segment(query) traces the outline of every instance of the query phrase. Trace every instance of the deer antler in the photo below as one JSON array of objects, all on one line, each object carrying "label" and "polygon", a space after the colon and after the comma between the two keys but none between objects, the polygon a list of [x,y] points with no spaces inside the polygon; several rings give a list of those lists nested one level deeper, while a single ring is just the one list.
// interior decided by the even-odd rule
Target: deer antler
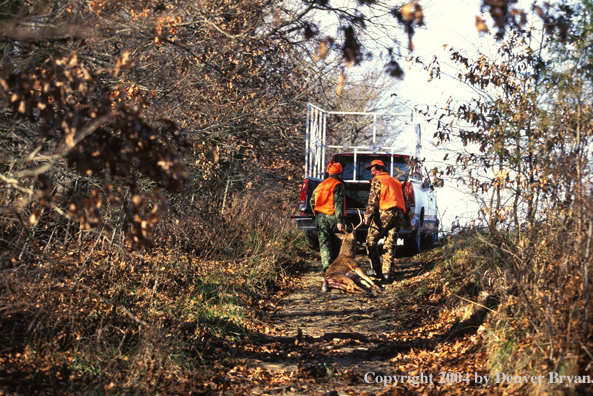
[{"label": "deer antler", "polygon": [[362,226],[363,220],[360,210],[357,207],[358,215],[359,213],[360,222],[355,228],[353,224],[352,223],[353,231],[353,232],[359,227],[360,227],[361,224]]}]

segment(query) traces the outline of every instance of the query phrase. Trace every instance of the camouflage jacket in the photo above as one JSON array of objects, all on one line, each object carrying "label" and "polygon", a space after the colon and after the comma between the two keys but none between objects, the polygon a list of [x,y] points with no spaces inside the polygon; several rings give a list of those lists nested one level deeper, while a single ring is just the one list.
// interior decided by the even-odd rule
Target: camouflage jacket
[{"label": "camouflage jacket", "polygon": [[368,203],[364,217],[367,218],[372,218],[375,213],[378,213],[380,206],[381,186],[380,182],[378,178],[373,178],[371,182],[370,192],[369,196]]}]

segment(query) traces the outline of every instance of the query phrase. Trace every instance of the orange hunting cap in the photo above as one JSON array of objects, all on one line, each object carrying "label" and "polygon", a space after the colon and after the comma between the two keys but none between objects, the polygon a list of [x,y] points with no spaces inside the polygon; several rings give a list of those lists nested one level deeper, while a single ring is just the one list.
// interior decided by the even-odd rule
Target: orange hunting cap
[{"label": "orange hunting cap", "polygon": [[369,170],[374,166],[382,167],[382,168],[386,169],[386,167],[383,162],[384,161],[378,160],[373,160],[370,165],[367,166],[366,169]]},{"label": "orange hunting cap", "polygon": [[328,165],[327,171],[329,175],[341,173],[343,169],[340,163],[335,162]]}]

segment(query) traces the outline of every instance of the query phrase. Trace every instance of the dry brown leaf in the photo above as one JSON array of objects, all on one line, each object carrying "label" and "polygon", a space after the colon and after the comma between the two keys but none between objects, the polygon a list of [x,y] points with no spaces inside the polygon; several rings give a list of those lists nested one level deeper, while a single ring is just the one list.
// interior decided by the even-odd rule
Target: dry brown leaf
[{"label": "dry brown leaf", "polygon": [[339,76],[338,77],[338,83],[337,87],[336,92],[337,95],[341,95],[342,93],[345,80],[345,77],[344,70],[342,69]]},{"label": "dry brown leaf", "polygon": [[414,8],[414,4],[415,3],[411,2],[406,4],[400,8],[400,12],[402,16],[406,21],[410,22],[414,20],[415,18]]},{"label": "dry brown leaf", "polygon": [[477,16],[476,15],[476,20],[475,25],[479,33],[480,32],[486,32],[486,34],[489,30],[484,21],[481,17]]},{"label": "dry brown leaf", "polygon": [[322,41],[319,45],[318,49],[319,57],[324,60],[326,58],[329,51],[326,41]]}]

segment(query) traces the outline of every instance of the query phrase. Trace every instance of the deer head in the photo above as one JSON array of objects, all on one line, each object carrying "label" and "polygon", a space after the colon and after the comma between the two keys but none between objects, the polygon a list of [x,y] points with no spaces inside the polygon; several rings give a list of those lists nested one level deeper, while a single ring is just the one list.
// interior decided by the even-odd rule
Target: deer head
[{"label": "deer head", "polygon": [[339,255],[344,255],[350,257],[355,257],[357,248],[356,229],[362,225],[363,221],[362,216],[359,209],[357,209],[359,214],[360,222],[357,226],[352,225],[352,232],[344,231],[344,235],[336,234],[342,239],[342,243]]}]

